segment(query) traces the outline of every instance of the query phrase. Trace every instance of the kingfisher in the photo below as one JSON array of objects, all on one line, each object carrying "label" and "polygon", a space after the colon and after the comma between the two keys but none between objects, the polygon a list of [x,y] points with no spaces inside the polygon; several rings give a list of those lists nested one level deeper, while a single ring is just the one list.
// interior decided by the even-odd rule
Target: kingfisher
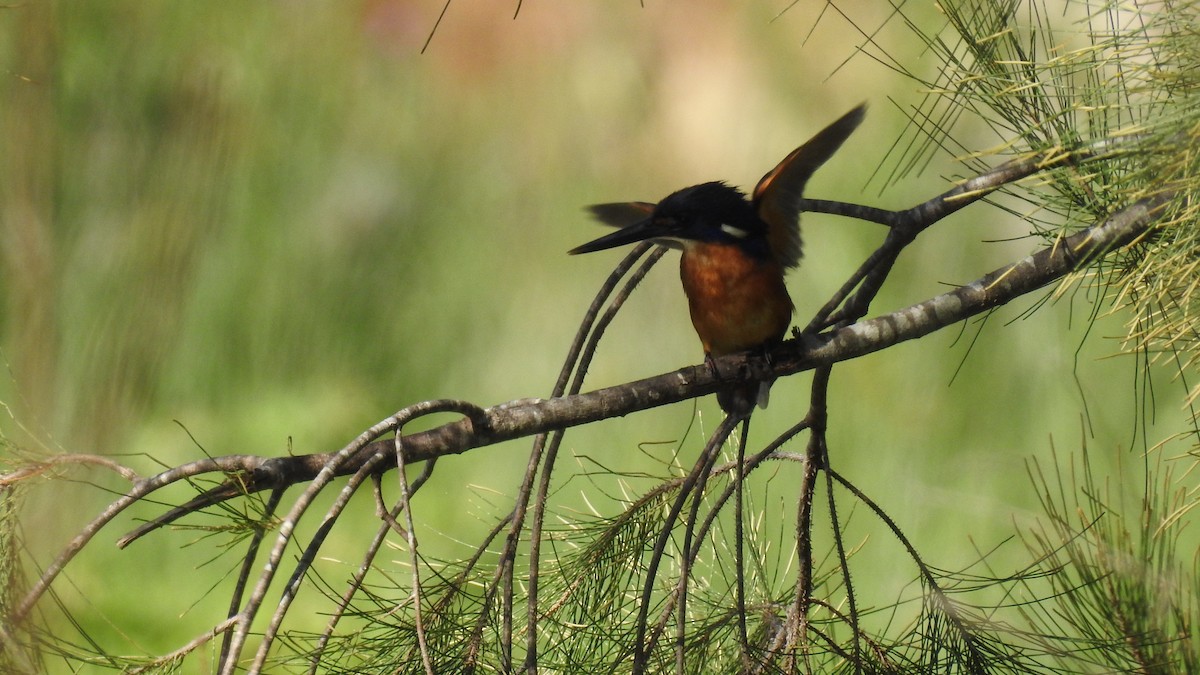
[{"label": "kingfisher", "polygon": [[[799,265],[802,253],[799,219],[803,189],[810,176],[833,155],[860,123],[865,113],[865,103],[845,114],[788,155],[760,179],[750,196],[724,182],[708,182],[678,190],[655,204],[647,202],[606,203],[587,207],[598,221],[621,229],[570,250],[568,254],[588,253],[646,240],[681,251],[680,274],[692,322],[711,368],[716,357],[753,350],[765,350],[783,340],[795,308],[784,282],[784,275]],[[765,408],[771,381],[733,386],[717,392],[718,403],[728,413],[748,414],[756,402]]]}]

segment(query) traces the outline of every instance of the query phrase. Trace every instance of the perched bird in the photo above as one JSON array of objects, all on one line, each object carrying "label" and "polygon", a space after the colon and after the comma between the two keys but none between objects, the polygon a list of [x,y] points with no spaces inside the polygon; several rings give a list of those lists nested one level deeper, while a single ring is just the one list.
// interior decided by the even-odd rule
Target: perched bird
[{"label": "perched bird", "polygon": [[[800,204],[805,183],[861,123],[866,105],[859,105],[792,152],[759,181],[750,197],[723,182],[708,182],[677,191],[656,204],[637,202],[601,204],[588,207],[597,220],[622,229],[568,251],[571,255],[596,251],[645,240],[682,250],[680,272],[693,324],[710,365],[713,358],[733,353],[766,348],[784,339],[794,307],[784,283],[785,272],[798,266],[802,254],[799,226]],[[718,392],[718,402],[726,412],[748,413],[756,401],[765,408],[771,381],[732,387]]]}]

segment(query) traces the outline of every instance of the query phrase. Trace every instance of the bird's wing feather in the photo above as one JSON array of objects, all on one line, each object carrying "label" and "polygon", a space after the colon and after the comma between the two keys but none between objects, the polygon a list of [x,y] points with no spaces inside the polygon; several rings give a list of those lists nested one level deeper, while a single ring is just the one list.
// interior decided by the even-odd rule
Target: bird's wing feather
[{"label": "bird's wing feather", "polygon": [[645,219],[653,212],[656,204],[644,202],[622,202],[591,205],[587,208],[594,218],[605,224],[616,227],[623,228]]},{"label": "bird's wing feather", "polygon": [[801,256],[801,239],[799,229],[800,202],[806,182],[819,167],[830,158],[862,121],[866,107],[863,103],[828,126],[790,154],[760,180],[753,191],[753,202],[760,217],[768,226],[768,242],[777,262],[784,268],[797,267]]}]

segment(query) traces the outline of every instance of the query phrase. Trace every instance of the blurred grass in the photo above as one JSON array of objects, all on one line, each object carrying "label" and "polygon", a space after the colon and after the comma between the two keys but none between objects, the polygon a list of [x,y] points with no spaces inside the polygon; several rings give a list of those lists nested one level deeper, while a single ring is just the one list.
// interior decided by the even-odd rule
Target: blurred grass
[{"label": "blurred grass", "polygon": [[[548,393],[577,320],[616,256],[569,258],[562,252],[596,234],[579,207],[591,202],[658,198],[679,187],[720,177],[745,187],[826,122],[865,99],[872,104],[867,123],[811,185],[811,196],[908,207],[945,189],[954,164],[944,156],[923,175],[882,190],[872,175],[904,121],[887,100],[912,100],[911,84],[854,52],[855,33],[829,16],[806,41],[817,8],[796,7],[773,22],[770,7],[526,4],[515,21],[504,3],[454,1],[425,55],[418,54],[442,4],[368,0],[346,4],[114,2],[42,2],[0,8],[0,215],[3,219],[0,343],[8,370],[0,396],[14,411],[3,432],[25,448],[149,456],[164,464],[184,463],[203,452],[273,454],[330,450],[396,409],[419,400],[453,396],[485,405]],[[1131,359],[1098,360],[1116,351],[1122,316],[1090,323],[1088,302],[1069,298],[1016,321],[1032,301],[998,311],[974,344],[975,324],[840,366],[832,382],[831,451],[836,466],[888,509],[932,562],[948,568],[964,565],[1037,513],[1023,458],[1045,452],[1052,437],[1073,448],[1082,436],[1111,457],[1159,439],[1142,425]],[[100,611],[151,651],[173,648],[189,630],[154,617],[202,597],[213,578],[190,574],[192,549],[174,550],[183,535],[161,534],[127,552],[99,552],[75,565],[72,577]],[[1022,223],[982,204],[940,225],[907,253],[875,311],[913,303],[1029,252],[1032,242],[984,243],[1026,234]],[[591,373],[596,387],[699,362],[671,259],[666,260],[616,321]],[[456,555],[504,509],[526,457],[519,443],[448,459],[421,499],[429,555]],[[790,282],[802,318],[817,308],[882,236],[876,227],[813,215],[806,219],[807,262]],[[573,432],[567,449],[630,472],[657,465],[634,448],[641,441],[679,439],[692,419],[691,404]],[[25,537],[41,555],[57,547],[98,507],[100,496],[34,495]],[[888,598],[913,575],[884,543],[859,554],[856,582]],[[806,376],[779,383],[770,410],[755,419],[754,438],[773,437],[806,406]],[[168,608],[130,607],[128,597],[148,579],[162,581],[181,602]],[[1183,413],[1167,404],[1152,421],[1175,430]],[[887,47],[925,67],[917,45],[900,42]],[[561,497],[565,508],[585,506],[573,481]],[[193,632],[211,623],[216,612],[187,614]],[[706,429],[717,421],[714,402],[702,401]],[[681,452],[688,463],[699,442],[694,430]],[[347,530],[345,551],[355,562],[357,534]],[[158,465],[136,456],[129,461],[148,474]]]}]

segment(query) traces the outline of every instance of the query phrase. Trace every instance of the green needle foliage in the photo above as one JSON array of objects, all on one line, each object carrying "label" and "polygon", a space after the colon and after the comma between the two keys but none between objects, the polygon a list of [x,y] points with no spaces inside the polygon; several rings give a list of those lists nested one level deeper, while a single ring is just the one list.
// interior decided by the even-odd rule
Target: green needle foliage
[{"label": "green needle foliage", "polygon": [[[1016,200],[1005,206],[1028,221],[1035,232],[1049,240],[1088,225],[1135,201],[1157,195],[1174,195],[1154,236],[1090,271],[1131,318],[1125,348],[1150,354],[1150,362],[1167,361],[1182,370],[1194,370],[1198,354],[1197,264],[1200,259],[1195,196],[1200,177],[1200,6],[1194,2],[1141,3],[1041,2],[1022,0],[941,2],[948,25],[944,33],[931,34],[913,30],[944,65],[933,79],[913,76],[930,90],[923,104],[910,114],[912,143],[897,145],[906,150],[896,163],[903,169],[920,166],[939,145],[965,157],[967,167],[982,168],[994,155],[1096,154],[1100,159],[1052,171],[1006,191]],[[994,147],[979,149],[978,143],[955,143],[953,131],[960,123],[963,128],[982,124],[994,138]]]},{"label": "green needle foliage", "polygon": [[1058,465],[1047,474],[1036,460],[1031,463],[1031,476],[1039,492],[1046,519],[1023,535],[1025,544],[1047,574],[1051,591],[1037,590],[1045,600],[1019,607],[1030,628],[1030,634],[1063,670],[1080,670],[1084,665],[1101,671],[1158,673],[1195,672],[1200,665],[1200,636],[1196,555],[1181,546],[1194,545],[1194,540],[1186,539],[1181,525],[1196,502],[1195,492],[1182,488],[1170,466],[1158,461],[1143,499],[1126,499],[1122,486],[1108,484],[1094,473],[1085,448],[1079,461]]}]

